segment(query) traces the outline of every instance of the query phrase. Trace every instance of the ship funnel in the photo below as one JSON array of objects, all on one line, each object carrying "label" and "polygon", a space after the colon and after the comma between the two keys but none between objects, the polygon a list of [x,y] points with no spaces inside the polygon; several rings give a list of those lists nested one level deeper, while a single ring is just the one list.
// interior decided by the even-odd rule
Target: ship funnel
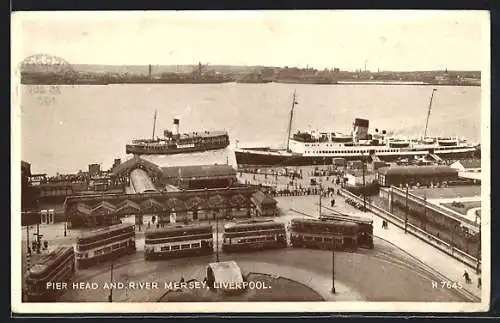
[{"label": "ship funnel", "polygon": [[172,131],[174,136],[178,136],[179,134],[179,126],[180,120],[176,118],[174,119],[173,120],[173,129]]},{"label": "ship funnel", "polygon": [[354,120],[353,127],[353,131],[354,141],[357,142],[360,140],[364,140],[368,139],[369,120],[365,119],[357,118]]}]

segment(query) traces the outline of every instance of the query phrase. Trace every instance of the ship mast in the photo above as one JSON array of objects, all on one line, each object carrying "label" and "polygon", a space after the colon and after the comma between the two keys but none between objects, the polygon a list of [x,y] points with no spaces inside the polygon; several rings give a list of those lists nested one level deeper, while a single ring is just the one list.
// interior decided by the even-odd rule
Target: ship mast
[{"label": "ship mast", "polygon": [[156,119],[157,117],[157,110],[155,110],[154,118],[153,129],[152,139],[154,140],[155,134]]},{"label": "ship mast", "polygon": [[295,105],[299,103],[296,102],[296,90],[294,90],[293,96],[291,109],[290,114],[290,118],[288,127],[287,146],[286,151],[289,152],[289,141],[291,133],[292,127],[293,116],[294,110]]},{"label": "ship mast", "polygon": [[432,91],[432,93],[430,99],[428,111],[427,115],[425,128],[424,133],[424,140],[426,137],[428,126],[429,119],[431,111],[433,98],[435,90],[436,91],[438,90],[434,88]]}]

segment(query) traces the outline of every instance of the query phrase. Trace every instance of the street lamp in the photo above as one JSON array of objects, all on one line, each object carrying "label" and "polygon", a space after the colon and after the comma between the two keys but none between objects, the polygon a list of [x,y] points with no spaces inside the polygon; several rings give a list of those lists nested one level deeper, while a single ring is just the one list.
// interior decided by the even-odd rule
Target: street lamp
[{"label": "street lamp", "polygon": [[218,221],[218,217],[217,213],[214,212],[216,221],[216,262],[219,262],[219,238]]},{"label": "street lamp", "polygon": [[26,225],[27,239],[27,253],[29,254],[31,253],[29,241],[29,225]]},{"label": "street lamp", "polygon": [[64,229],[64,237],[68,236],[67,235],[67,218],[65,214]]},{"label": "street lamp", "polygon": [[362,167],[363,185],[363,212],[366,212],[366,192],[365,175],[365,161],[364,154],[363,152],[361,153],[362,157]]},{"label": "street lamp", "polygon": [[409,185],[407,182],[406,186],[406,190],[405,207],[405,215],[404,230],[405,235],[407,232],[408,214],[409,211],[408,206],[408,193]]},{"label": "street lamp", "polygon": [[111,272],[110,274],[111,278],[110,276],[111,285],[110,292],[108,296],[108,302],[112,302],[113,293],[112,295],[113,290],[112,286],[113,282],[113,276],[114,262],[112,262],[111,265]]},{"label": "street lamp", "polygon": [[477,257],[476,270],[476,274],[478,274],[480,273],[481,255],[481,221],[480,219],[479,226],[479,233]]},{"label": "street lamp", "polygon": [[335,241],[334,237],[332,235],[332,286],[331,293],[334,294],[336,293],[335,284],[335,245],[334,241]]}]

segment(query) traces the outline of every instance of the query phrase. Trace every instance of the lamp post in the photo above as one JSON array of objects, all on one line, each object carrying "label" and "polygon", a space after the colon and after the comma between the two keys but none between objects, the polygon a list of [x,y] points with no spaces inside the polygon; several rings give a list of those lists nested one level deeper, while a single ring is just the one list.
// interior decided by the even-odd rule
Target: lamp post
[{"label": "lamp post", "polygon": [[40,239],[39,226],[38,222],[36,226],[37,230],[36,234],[37,238],[37,247],[36,249],[37,253],[40,253],[41,242]]},{"label": "lamp post", "polygon": [[478,274],[480,273],[481,255],[481,221],[480,219],[479,226],[479,235],[477,251],[477,257],[476,270],[476,274]]},{"label": "lamp post", "polygon": [[366,208],[366,192],[365,175],[365,160],[363,152],[362,153],[362,168],[363,186],[363,212],[365,212]]},{"label": "lamp post", "polygon": [[30,254],[29,236],[29,225],[26,225],[27,241],[27,253]]},{"label": "lamp post", "polygon": [[218,221],[218,217],[216,213],[215,212],[216,224],[216,261],[218,264],[219,260],[219,238]]},{"label": "lamp post", "polygon": [[334,294],[336,293],[335,284],[335,245],[334,241],[335,241],[333,234],[332,236],[332,286],[331,293]]},{"label": "lamp post", "polygon": [[405,207],[405,215],[404,230],[405,235],[407,232],[408,213],[408,189],[409,185],[407,183],[406,185],[406,190]]},{"label": "lamp post", "polygon": [[320,181],[319,186],[319,204],[318,217],[321,218],[321,212],[322,204],[321,206],[322,198],[322,184]]},{"label": "lamp post", "polygon": [[112,286],[113,282],[113,276],[114,262],[112,262],[111,265],[111,272],[110,274],[111,278],[110,276],[111,285],[110,292],[108,296],[108,302],[112,302],[113,292],[112,294],[113,290]]},{"label": "lamp post", "polygon": [[65,213],[64,229],[64,237],[68,236],[67,235],[67,218]]}]

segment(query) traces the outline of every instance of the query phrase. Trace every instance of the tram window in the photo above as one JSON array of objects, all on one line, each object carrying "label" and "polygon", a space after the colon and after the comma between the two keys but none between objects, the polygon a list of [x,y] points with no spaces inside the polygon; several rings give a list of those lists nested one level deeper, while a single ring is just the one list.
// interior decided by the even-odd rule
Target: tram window
[{"label": "tram window", "polygon": [[95,253],[96,256],[101,255],[103,252],[103,250],[96,250]]},{"label": "tram window", "polygon": [[164,246],[166,247],[161,247],[161,251],[163,252],[164,251],[169,251],[170,249],[170,247],[168,246]]},{"label": "tram window", "polygon": [[317,241],[321,241],[322,240],[321,237],[314,237],[314,240]]},{"label": "tram window", "polygon": [[180,246],[178,245],[173,245],[169,248],[171,248],[171,250],[179,250],[180,248]]},{"label": "tram window", "polygon": [[190,244],[182,244],[181,247],[181,249],[189,249],[190,248]]},{"label": "tram window", "polygon": [[105,249],[102,251],[107,252],[111,251],[111,247],[105,247],[107,248],[103,248]]},{"label": "tram window", "polygon": [[199,248],[200,247],[200,243],[193,243],[195,244],[191,244],[191,248]]}]

